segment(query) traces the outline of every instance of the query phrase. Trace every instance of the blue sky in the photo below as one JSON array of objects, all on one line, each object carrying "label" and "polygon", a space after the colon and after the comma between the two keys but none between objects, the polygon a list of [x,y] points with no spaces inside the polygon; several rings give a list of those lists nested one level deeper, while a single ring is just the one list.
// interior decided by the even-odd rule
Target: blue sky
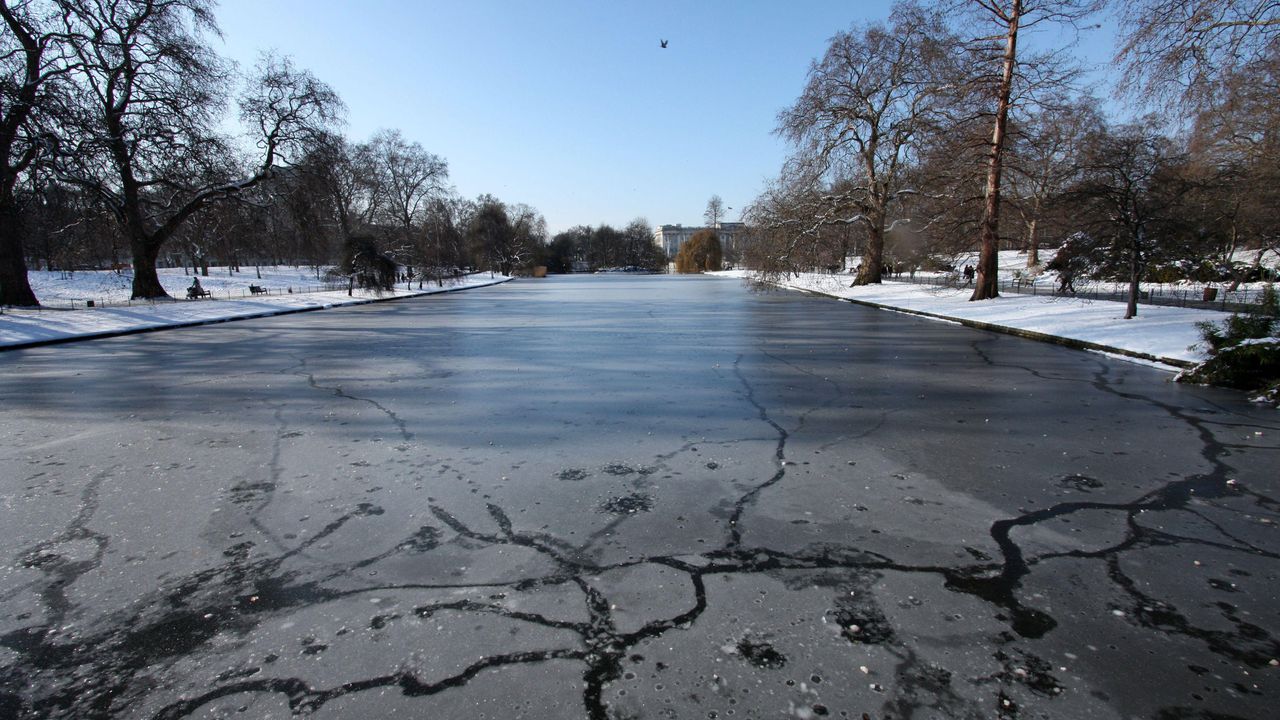
[{"label": "blue sky", "polygon": [[[362,141],[381,128],[394,128],[449,161],[451,180],[463,197],[488,192],[505,201],[529,203],[544,214],[553,233],[581,223],[622,225],[639,216],[654,224],[698,224],[709,196],[721,195],[733,220],[780,167],[788,147],[772,133],[778,111],[794,101],[802,89],[810,62],[822,53],[831,35],[854,22],[886,18],[891,2],[842,0],[738,1],[497,0],[435,1],[221,0],[217,14],[223,33],[222,52],[249,69],[260,50],[278,49],[334,87],[348,105],[348,137]],[[1106,45],[1095,41],[1086,52],[1105,59]]]}]

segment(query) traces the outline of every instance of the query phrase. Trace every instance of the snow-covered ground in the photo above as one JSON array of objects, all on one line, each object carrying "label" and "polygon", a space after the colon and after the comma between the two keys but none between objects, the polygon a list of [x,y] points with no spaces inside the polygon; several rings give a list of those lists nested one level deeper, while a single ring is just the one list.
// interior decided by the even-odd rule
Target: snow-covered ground
[{"label": "snow-covered ground", "polygon": [[[132,272],[94,271],[69,272],[29,271],[28,279],[40,303],[48,308],[84,308],[91,299],[96,306],[128,304],[132,280]],[[240,272],[233,272],[225,267],[212,267],[208,276],[199,276],[201,285],[212,293],[214,299],[251,298],[250,285],[267,289],[269,294],[307,293],[325,289],[326,285],[321,276],[327,268],[316,269],[308,266],[243,266]],[[163,287],[175,298],[183,298],[193,279],[189,269],[163,268],[157,271]]]},{"label": "snow-covered ground", "polygon": [[[1051,291],[1058,287],[1058,272],[1044,270],[1044,266],[1056,256],[1057,248],[1040,249],[1038,256],[1040,267],[1028,269],[1026,253],[1014,250],[999,251],[997,261],[1000,282],[1010,282],[1016,279],[1026,284],[1033,283],[1044,291]],[[1206,287],[1216,288],[1219,300],[1247,303],[1255,300],[1265,283],[1241,283],[1237,290],[1227,294],[1226,289],[1231,283],[1222,281],[1214,282],[1180,281],[1169,283],[1143,282],[1139,288],[1157,297],[1182,297],[1198,300]],[[1128,284],[1124,282],[1102,281],[1079,278],[1072,283],[1078,294],[1127,293]],[[1264,252],[1263,266],[1273,268],[1280,267],[1280,254],[1273,251],[1241,250],[1232,255],[1235,261],[1248,265],[1254,262],[1259,252]],[[956,255],[948,260],[958,271],[967,265],[976,267],[979,259],[976,252]],[[917,277],[946,277],[948,273],[928,272],[917,272]],[[859,258],[849,258],[851,267],[859,262]]]},{"label": "snow-covered ground", "polygon": [[[1005,295],[990,301],[970,302],[971,288],[937,287],[890,281],[877,285],[849,288],[849,277],[829,274],[805,274],[778,283],[785,287],[809,291],[957,320],[967,320],[1097,344],[1116,349],[1180,362],[1200,362],[1206,357],[1200,348],[1192,349],[1201,339],[1195,323],[1206,321],[1220,321],[1230,317],[1230,313],[1186,308],[1140,305],[1137,318],[1123,320],[1125,303],[1047,296]],[[725,277],[751,277],[745,270],[710,274]]]},{"label": "snow-covered ground", "polygon": [[[234,275],[223,268],[201,278],[201,285],[213,293],[212,299],[151,302],[137,301],[128,305],[130,277],[107,271],[83,271],[72,274],[31,272],[32,288],[46,308],[39,309],[4,308],[0,315],[0,347],[186,325],[307,310],[485,286],[509,280],[506,276],[484,273],[469,275],[438,287],[433,283],[424,283],[422,291],[401,282],[395,291],[381,294],[357,290],[349,297],[346,290],[324,290],[309,268],[262,268],[260,280],[254,268]],[[162,284],[177,298],[183,298],[192,278],[179,270],[160,270]],[[268,289],[268,294],[250,295],[250,284]],[[93,300],[96,307],[88,308],[88,300]]]}]

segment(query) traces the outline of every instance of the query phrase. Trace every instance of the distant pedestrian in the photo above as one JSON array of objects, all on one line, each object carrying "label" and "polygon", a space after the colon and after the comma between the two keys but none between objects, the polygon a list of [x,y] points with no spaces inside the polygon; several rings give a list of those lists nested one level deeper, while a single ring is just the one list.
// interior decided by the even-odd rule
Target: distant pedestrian
[{"label": "distant pedestrian", "polygon": [[1059,271],[1059,287],[1058,291],[1061,295],[1069,293],[1075,296],[1076,290],[1074,287],[1074,273],[1067,269]]},{"label": "distant pedestrian", "polygon": [[975,268],[971,265],[965,265],[963,272],[965,279],[965,284],[968,285],[972,284],[975,278],[976,273]]}]

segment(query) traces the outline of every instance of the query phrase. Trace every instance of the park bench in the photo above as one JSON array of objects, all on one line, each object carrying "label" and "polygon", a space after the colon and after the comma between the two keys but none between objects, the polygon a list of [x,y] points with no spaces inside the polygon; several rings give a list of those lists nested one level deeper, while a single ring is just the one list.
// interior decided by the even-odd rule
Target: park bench
[{"label": "park bench", "polygon": [[250,285],[249,290],[252,295],[265,294],[269,293],[267,289],[263,287],[255,285]]},{"label": "park bench", "polygon": [[187,289],[187,299],[198,299],[202,297],[211,297],[211,291],[201,288],[191,287]]}]

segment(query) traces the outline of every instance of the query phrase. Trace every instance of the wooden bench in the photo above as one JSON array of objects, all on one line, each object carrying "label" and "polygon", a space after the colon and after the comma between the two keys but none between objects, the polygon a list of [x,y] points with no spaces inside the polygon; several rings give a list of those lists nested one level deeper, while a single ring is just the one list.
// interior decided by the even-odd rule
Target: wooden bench
[{"label": "wooden bench", "polygon": [[263,287],[255,285],[250,285],[249,290],[252,295],[265,294],[269,293],[267,289]]},{"label": "wooden bench", "polygon": [[187,299],[198,299],[202,297],[211,297],[211,291],[201,288],[191,287],[187,289]]}]

